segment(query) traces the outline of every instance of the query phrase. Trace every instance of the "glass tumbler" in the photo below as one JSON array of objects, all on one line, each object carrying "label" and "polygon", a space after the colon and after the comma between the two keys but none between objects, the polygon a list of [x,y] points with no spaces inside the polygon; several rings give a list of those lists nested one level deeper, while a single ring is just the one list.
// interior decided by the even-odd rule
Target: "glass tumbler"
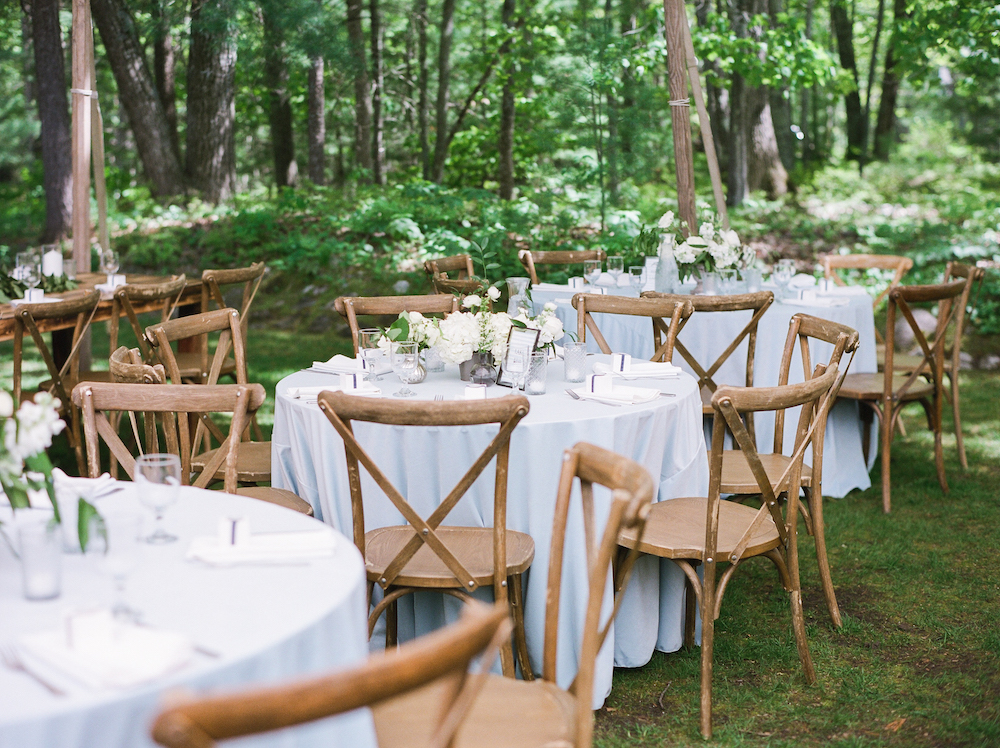
[{"label": "glass tumbler", "polygon": [[584,381],[586,374],[586,343],[582,342],[568,342],[564,348],[564,369],[566,381],[575,383]]},{"label": "glass tumbler", "polygon": [[548,352],[544,351],[533,351],[531,355],[524,386],[525,393],[529,395],[536,395],[545,394],[546,389]]},{"label": "glass tumbler", "polygon": [[27,600],[45,600],[58,597],[61,590],[61,568],[62,538],[58,525],[46,519],[45,521],[26,521],[18,527],[18,534],[22,567],[23,594]]}]

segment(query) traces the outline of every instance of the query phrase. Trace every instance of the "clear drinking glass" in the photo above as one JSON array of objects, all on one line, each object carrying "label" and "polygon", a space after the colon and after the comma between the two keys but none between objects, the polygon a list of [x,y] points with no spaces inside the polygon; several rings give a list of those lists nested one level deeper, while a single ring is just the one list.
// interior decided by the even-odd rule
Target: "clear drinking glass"
[{"label": "clear drinking glass", "polygon": [[34,250],[17,253],[15,274],[18,280],[20,280],[28,287],[24,297],[26,301],[31,301],[36,287],[41,281],[41,256]]},{"label": "clear drinking glass", "polygon": [[43,520],[29,519],[18,524],[18,534],[20,557],[22,568],[23,594],[27,600],[44,600],[58,597],[61,590],[61,567],[62,545],[60,527],[53,521],[48,518]]},{"label": "clear drinking glass", "polygon": [[773,272],[774,279],[779,289],[779,297],[786,298],[788,294],[788,284],[795,274],[796,269],[794,260],[788,259],[781,259],[775,266]]},{"label": "clear drinking glass", "polygon": [[617,287],[619,279],[624,271],[624,258],[621,256],[609,256],[607,259],[607,267],[609,274],[611,274]]},{"label": "clear drinking glass", "polygon": [[531,354],[527,372],[524,382],[524,392],[529,395],[536,395],[545,394],[546,390],[547,369],[548,355],[546,351],[534,351]]},{"label": "clear drinking glass", "polygon": [[127,605],[125,598],[126,583],[130,574],[138,564],[143,543],[140,538],[141,530],[141,516],[135,512],[124,510],[104,511],[101,516],[92,522],[89,540],[85,555],[92,560],[98,572],[111,578],[114,584],[115,598],[111,613],[117,618],[133,620],[139,618],[139,612]]},{"label": "clear drinking glass", "polygon": [[119,270],[120,264],[120,260],[118,255],[113,249],[101,250],[100,257],[100,268],[101,272],[108,276],[107,280],[109,284],[113,281],[112,276]]},{"label": "clear drinking glass", "polygon": [[406,386],[408,380],[418,366],[419,361],[418,344],[412,341],[392,342],[391,357],[391,362],[394,373],[399,377],[403,385],[399,391],[392,394],[397,397],[409,397],[417,394]]},{"label": "clear drinking glass", "polygon": [[637,294],[641,294],[645,281],[645,266],[629,266],[629,272],[630,284],[632,288]]},{"label": "clear drinking glass", "polygon": [[376,379],[375,371],[377,366],[377,362],[381,357],[381,350],[378,345],[381,335],[381,331],[377,328],[363,328],[358,331],[358,345],[359,353],[365,362],[366,370],[366,379],[372,381]]},{"label": "clear drinking glass", "polygon": [[586,343],[577,341],[567,343],[564,347],[564,377],[566,381],[574,383],[583,382],[586,376],[586,356],[587,350]]},{"label": "clear drinking glass", "polygon": [[177,536],[167,533],[161,525],[165,509],[177,501],[181,481],[181,464],[178,456],[171,454],[149,454],[138,457],[135,463],[134,476],[135,487],[141,503],[154,510],[156,517],[156,524],[154,532],[145,538],[145,542],[152,544],[163,544],[177,541]]},{"label": "clear drinking glass", "polygon": [[595,285],[600,278],[602,270],[602,264],[600,260],[589,260],[584,262],[584,279],[591,285]]}]

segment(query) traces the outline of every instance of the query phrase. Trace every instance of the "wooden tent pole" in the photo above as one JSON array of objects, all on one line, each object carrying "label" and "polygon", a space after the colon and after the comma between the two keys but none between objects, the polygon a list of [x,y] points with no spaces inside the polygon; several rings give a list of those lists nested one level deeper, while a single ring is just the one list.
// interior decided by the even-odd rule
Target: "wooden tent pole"
[{"label": "wooden tent pole", "polygon": [[72,153],[73,203],[72,210],[73,256],[78,272],[90,272],[90,240],[91,236],[90,205],[91,119],[90,93],[92,89],[91,67],[88,63],[88,35],[92,36],[92,27],[89,0],[73,0],[72,45]]},{"label": "wooden tent pole", "polygon": [[103,119],[96,90],[97,77],[93,41],[93,33],[87,35],[90,73],[95,89],[91,97],[91,119],[94,185],[98,211],[98,241],[101,248],[106,251],[110,248],[109,232],[107,218],[108,208],[105,172],[105,157],[103,135]]},{"label": "wooden tent pole", "polygon": [[665,19],[665,34],[667,46],[667,62],[669,81],[670,111],[676,168],[678,212],[682,222],[687,224],[688,235],[697,233],[693,161],[690,115],[690,105],[687,94],[687,77],[684,30],[687,26],[683,0],[663,0]]},{"label": "wooden tent pole", "polygon": [[687,64],[693,97],[695,102],[711,180],[717,212],[721,219],[723,227],[727,231],[730,227],[726,203],[722,185],[721,176],[709,114],[706,106],[700,79],[699,71],[691,34],[690,28],[685,15],[683,25],[683,31],[686,50]]}]

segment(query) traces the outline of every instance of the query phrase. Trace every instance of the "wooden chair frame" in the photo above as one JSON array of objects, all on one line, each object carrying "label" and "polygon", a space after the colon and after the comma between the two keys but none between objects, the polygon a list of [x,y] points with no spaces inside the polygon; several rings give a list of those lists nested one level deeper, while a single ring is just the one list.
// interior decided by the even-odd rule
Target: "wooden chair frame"
[{"label": "wooden chair frame", "polygon": [[510,632],[506,608],[473,603],[466,606],[459,622],[402,646],[397,651],[388,651],[347,670],[286,685],[230,695],[211,696],[167,707],[154,721],[151,732],[154,741],[168,748],[208,748],[220,740],[286,728],[379,703],[441,679],[449,683],[430,744],[434,748],[448,748],[485,681],[485,673],[469,674],[473,659],[483,653],[483,663],[488,664],[494,658],[498,642]]},{"label": "wooden chair frame", "polygon": [[382,316],[397,315],[402,312],[419,312],[423,314],[447,314],[458,311],[458,300],[453,294],[440,294],[422,295],[371,297],[340,297],[335,300],[335,309],[347,320],[351,333],[355,356],[358,356],[358,337],[359,325],[357,319],[358,315]]},{"label": "wooden chair frame", "polygon": [[[830,254],[821,258],[825,278],[833,280],[836,285],[843,287],[849,285],[836,273],[836,269],[857,270],[863,270],[874,269],[895,271],[889,285],[873,301],[873,309],[877,310],[886,298],[890,291],[899,285],[903,277],[913,267],[913,261],[910,257],[891,255],[861,254],[840,255]],[[875,331],[878,344],[885,344],[884,338],[877,326]]]},{"label": "wooden chair frame", "polygon": [[267,268],[263,262],[257,262],[247,267],[231,269],[205,269],[202,274],[202,293],[201,312],[208,312],[213,302],[218,310],[231,307],[224,299],[223,286],[243,284],[243,291],[239,310],[243,338],[247,336],[250,309]]},{"label": "wooden chair frame", "polygon": [[647,298],[634,298],[610,295],[575,294],[571,301],[577,312],[577,329],[580,341],[585,342],[588,328],[592,334],[602,352],[609,355],[613,352],[592,316],[597,313],[614,314],[647,317],[651,318],[654,347],[654,353],[650,361],[671,362],[678,332],[682,325],[694,311],[690,301],[670,300]]},{"label": "wooden chair frame", "polygon": [[144,362],[142,352],[137,348],[130,349],[124,346],[119,346],[111,355],[109,359],[109,370],[113,382],[120,384],[167,384],[166,372],[162,364],[151,365]]},{"label": "wooden chair frame", "polygon": [[[695,629],[694,602],[699,606],[702,621],[700,718],[702,735],[710,739],[712,730],[712,676],[715,619],[719,618],[724,591],[736,570],[747,559],[764,555],[775,564],[783,587],[789,594],[796,644],[807,682],[815,682],[815,673],[809,652],[802,607],[797,544],[797,520],[803,456],[833,402],[843,377],[835,364],[821,374],[803,383],[765,388],[720,386],[713,396],[713,430],[708,497],[701,499],[678,499],[657,503],[650,511],[666,517],[668,525],[697,525],[699,511],[704,518],[704,541],[699,548],[691,535],[691,546],[667,548],[657,544],[657,532],[647,530],[645,539],[623,532],[619,542],[626,548],[673,560],[687,577],[686,645],[693,646]],[[793,457],[775,484],[788,487],[784,517],[774,483],[761,463],[755,440],[747,425],[749,413],[801,406]],[[745,454],[758,486],[763,501],[757,510],[721,500],[721,475],[727,430]],[[719,558],[719,538],[725,519],[721,511],[723,503],[729,508],[739,506],[742,517],[732,533],[739,533],[726,558]],[[758,532],[764,529],[774,533],[772,541],[761,541]],[[721,575],[716,574],[720,563],[729,563]],[[703,580],[696,567],[703,566]]]},{"label": "wooden chair frame", "polygon": [[[423,267],[431,279],[439,278],[451,280],[460,280],[473,278],[475,274],[472,258],[468,253],[449,256],[426,260]],[[457,273],[453,279],[448,274],[453,272]]]},{"label": "wooden chair frame", "polygon": [[[13,396],[15,407],[22,401],[22,388],[23,339],[25,332],[29,334],[40,354],[50,375],[46,390],[59,400],[59,413],[70,421],[67,437],[76,457],[78,469],[81,474],[86,470],[80,432],[79,412],[72,404],[71,392],[80,375],[79,364],[79,352],[87,331],[95,316],[101,295],[95,290],[79,298],[64,301],[28,304],[23,302],[14,309]],[[74,315],[77,319],[73,330],[71,351],[62,366],[58,366],[36,323],[40,320],[66,318]]]},{"label": "wooden chair frame", "polygon": [[599,260],[603,262],[607,256],[603,249],[597,250],[551,250],[541,251],[519,250],[518,258],[531,280],[532,285],[539,283],[536,267],[538,265],[558,265],[579,264],[591,260]]},{"label": "wooden chair frame", "polygon": [[[413,536],[379,575],[369,572],[369,590],[377,582],[385,594],[369,615],[369,635],[382,613],[387,610],[387,646],[395,643],[395,602],[402,596],[428,588],[466,600],[481,584],[463,565],[438,532],[447,516],[492,460],[496,459],[492,536],[493,556],[493,589],[496,602],[510,606],[515,625],[515,636],[521,668],[527,679],[532,677],[524,636],[522,580],[519,573],[507,578],[507,534],[506,521],[509,444],[514,429],[529,410],[529,403],[523,395],[478,402],[397,402],[357,397],[338,392],[320,392],[317,403],[344,442],[352,504],[353,535],[355,544],[366,558],[366,537],[360,464],[413,529]],[[353,421],[420,427],[498,424],[499,430],[486,449],[470,466],[460,480],[426,519],[418,514],[356,439],[352,426]],[[453,574],[453,580],[440,580],[420,586],[395,584],[405,567],[425,544]],[[513,652],[508,641],[500,651],[505,674],[514,676]]]},{"label": "wooden chair frame", "polygon": [[[126,447],[108,418],[107,413],[140,413],[155,414],[163,431],[166,449],[181,459],[183,484],[204,488],[210,484],[217,470],[225,470],[225,492],[234,493],[236,489],[236,461],[240,436],[247,426],[249,418],[263,403],[265,395],[262,385],[168,385],[120,384],[96,382],[81,382],[73,391],[73,402],[82,412],[90,478],[96,478],[100,475],[99,440],[103,440],[129,477],[133,477],[135,459]],[[191,482],[190,434],[187,420],[179,414],[199,414],[208,412],[232,413],[232,423],[229,434],[205,470]],[[154,424],[146,423],[145,431],[154,452],[160,449]]]},{"label": "wooden chair frame", "polygon": [[185,289],[187,281],[183,274],[161,283],[149,284],[127,284],[114,289],[113,302],[110,324],[110,348],[113,352],[118,346],[118,337],[121,317],[123,313],[127,317],[135,335],[144,363],[151,364],[155,362],[156,357],[145,335],[145,329],[139,319],[133,303],[144,302],[162,302],[160,321],[162,323],[170,319]]},{"label": "wooden chair frame", "polygon": [[[921,403],[934,436],[935,465],[939,482],[943,492],[949,492],[944,467],[942,439],[944,352],[947,336],[947,329],[958,308],[956,300],[963,294],[968,282],[964,279],[936,285],[900,286],[888,292],[886,340],[882,390],[876,397],[851,390],[852,380],[848,377],[847,388],[841,395],[865,404],[879,419],[881,446],[881,474],[883,509],[885,513],[891,512],[891,444],[903,407],[915,401]],[[921,351],[920,362],[906,375],[899,375],[894,368],[895,327],[897,316],[900,312],[908,324]],[[938,303],[938,319],[932,342],[928,340],[913,316],[911,303]],[[931,400],[911,389],[922,376],[930,382],[933,394]],[[868,453],[868,429],[864,428],[864,452]]]}]

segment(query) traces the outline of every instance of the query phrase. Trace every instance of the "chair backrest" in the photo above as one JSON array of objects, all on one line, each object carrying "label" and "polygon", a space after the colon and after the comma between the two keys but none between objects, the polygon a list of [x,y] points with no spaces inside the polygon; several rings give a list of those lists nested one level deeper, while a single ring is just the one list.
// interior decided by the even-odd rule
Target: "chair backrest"
[{"label": "chair backrest", "polygon": [[201,378],[205,384],[216,384],[231,347],[235,361],[235,375],[238,383],[247,383],[246,352],[240,314],[236,309],[226,308],[178,318],[161,322],[147,327],[145,331],[145,337],[164,367],[171,382],[175,384],[182,384],[182,372],[170,343],[180,340],[219,332],[220,336],[210,366],[203,362]]},{"label": "chair backrest", "polygon": [[695,311],[690,300],[650,298],[634,298],[611,295],[589,294],[575,294],[571,301],[577,312],[577,331],[581,342],[586,341],[587,329],[591,331],[601,351],[607,354],[613,353],[592,315],[598,313],[647,317],[651,319],[654,344],[654,353],[650,360],[654,361],[671,362],[677,334],[682,324]]},{"label": "chair backrest", "polygon": [[589,260],[598,260],[602,261],[606,259],[606,254],[604,250],[555,250],[539,251],[521,250],[518,254],[519,260],[528,273],[532,284],[539,283],[536,266],[545,264],[554,265],[580,264]]},{"label": "chair backrest", "polygon": [[509,633],[510,625],[505,607],[470,603],[465,606],[458,622],[369,659],[361,665],[328,675],[274,687],[221,696],[211,696],[169,706],[155,719],[151,731],[154,741],[168,748],[207,748],[220,740],[270,731],[302,724],[367,706],[371,706],[439,680],[448,680],[450,687],[443,690],[437,725],[429,745],[444,748],[450,744],[484,682],[483,673],[469,675],[470,664],[482,653],[484,662],[490,661],[501,638]]},{"label": "chair backrest", "polygon": [[[943,385],[943,367],[948,326],[959,311],[960,298],[970,283],[965,279],[932,285],[899,286],[890,291],[888,297],[886,340],[884,372],[884,397],[896,399],[908,390],[921,375],[930,375],[937,389]],[[913,333],[915,343],[919,346],[922,357],[920,364],[914,367],[901,386],[894,388],[894,377],[893,364],[897,314],[901,314]],[[912,313],[911,303],[936,303],[938,307],[937,320],[932,340],[928,341]]]},{"label": "chair backrest", "polygon": [[[68,407],[70,402],[70,392],[79,376],[79,352],[85,334],[93,319],[100,301],[100,293],[92,290],[81,297],[56,302],[34,303],[19,303],[14,310],[13,398],[15,403],[20,402],[22,385],[23,340],[26,331],[30,335],[48,370],[51,380],[49,392],[60,400],[62,408]],[[38,321],[69,318],[74,316],[76,320],[73,331],[71,352],[61,367],[57,364],[37,325]]]},{"label": "chair backrest", "polygon": [[165,322],[170,318],[185,289],[187,281],[183,274],[160,283],[140,284],[127,284],[114,289],[110,328],[110,348],[113,352],[118,346],[120,319],[123,312],[131,325],[144,361],[148,363],[154,363],[154,354],[146,338],[135,308],[136,304],[150,305],[161,302],[160,322]]},{"label": "chair backrest", "polygon": [[[232,413],[232,420],[229,435],[203,472],[199,474],[192,486],[205,487],[211,483],[217,471],[224,469],[225,492],[234,493],[237,487],[237,445],[252,416],[264,401],[264,389],[260,384],[212,385],[159,385],[82,382],[73,389],[73,403],[81,409],[86,443],[89,477],[96,478],[100,475],[99,442],[103,440],[116,460],[122,465],[129,476],[133,476],[135,459],[112,426],[106,413],[154,414],[164,436],[166,451],[179,456],[182,467],[182,483],[190,484],[191,468],[191,442],[187,414]],[[154,442],[142,446],[137,425],[133,422],[133,435],[139,444],[140,454],[161,452],[155,425],[146,424],[145,432],[148,440],[152,435]]]},{"label": "chair backrest", "polygon": [[242,296],[239,308],[243,337],[247,335],[250,308],[266,271],[264,262],[257,262],[248,267],[228,269],[207,269],[202,272],[202,293],[201,312],[208,312],[213,304],[218,310],[232,306],[225,301],[223,287],[237,285],[242,285]]},{"label": "chair backrest", "polygon": [[[475,275],[472,258],[467,253],[427,260],[424,264],[425,270],[432,279],[438,278],[451,279],[468,279]],[[452,278],[448,274],[453,272],[458,273]]]},{"label": "chair backrest", "polygon": [[[748,526],[726,561],[734,565],[738,563],[762,526],[772,522],[782,542],[792,554],[796,553],[795,540],[803,461],[806,448],[811,444],[819,424],[826,416],[836,397],[844,377],[836,365],[832,365],[821,374],[801,383],[761,388],[720,386],[712,397],[714,414],[707,513],[705,556],[705,579],[715,579],[714,568],[717,562],[719,507],[723,456],[727,431],[731,431],[735,445],[743,451],[757,483],[763,500],[754,520]],[[797,429],[795,448],[783,475],[773,483],[759,457],[755,440],[745,425],[745,417],[754,412],[788,409],[802,405]],[[782,516],[778,496],[783,492],[787,494],[786,509],[787,523]],[[718,617],[721,598],[719,594],[714,615]],[[796,573],[798,563],[788,565],[791,572]]]},{"label": "chair backrest", "polygon": [[[779,369],[778,385],[786,385],[789,380],[791,364],[797,341],[803,370],[803,382],[819,375],[832,365],[837,365],[843,373],[847,374],[860,340],[859,333],[854,329],[836,322],[797,312],[791,319]],[[829,359],[812,368],[810,345],[813,340],[824,342],[833,346]],[[818,476],[820,469],[825,423],[817,423],[817,431],[814,441],[813,473]],[[775,413],[774,454],[783,453],[784,409],[778,409]],[[840,365],[844,353],[850,356],[846,365]]]},{"label": "chair backrest", "polygon": [[111,355],[109,359],[109,369],[112,381],[121,384],[165,384],[167,380],[165,370],[162,364],[151,365],[144,363],[142,354],[138,348],[130,349],[124,346],[119,346]]},{"label": "chair backrest", "polygon": [[947,266],[944,278],[945,283],[957,278],[963,278],[966,282],[966,286],[958,303],[960,305],[955,312],[955,324],[951,355],[952,355],[952,370],[957,374],[960,367],[960,359],[962,339],[966,317],[974,305],[973,292],[975,288],[981,284],[985,274],[985,269],[954,261],[950,261]]},{"label": "chair backrest", "polygon": [[[619,607],[638,552],[634,548],[614,569],[615,603],[610,615],[602,623],[602,611],[608,574],[618,547],[618,537],[623,530],[633,529],[641,541],[654,491],[654,484],[648,472],[639,464],[627,458],[591,444],[580,442],[564,453],[556,501],[549,564],[544,639],[542,678],[555,684],[562,574],[566,536],[573,495],[579,496],[582,512],[589,584],[582,640],[575,650],[579,652],[578,671],[570,689],[576,696],[576,747],[583,748],[591,747],[593,724],[592,699],[595,662]],[[612,491],[611,507],[606,519],[595,516],[593,489],[595,483]],[[573,490],[578,478],[579,492]]]},{"label": "chair backrest", "polygon": [[[841,269],[848,270],[876,270],[893,271],[893,275],[887,287],[873,299],[873,308],[877,310],[890,291],[899,285],[903,276],[913,267],[913,261],[910,257],[891,255],[859,254],[841,255],[831,254],[823,257],[822,262],[825,278],[833,280],[836,285],[843,286],[848,285],[835,270]],[[876,327],[876,335],[879,343],[884,342],[883,336]]]},{"label": "chair backrest", "polygon": [[404,311],[425,314],[441,314],[445,315],[458,310],[458,302],[456,296],[449,294],[370,297],[340,297],[335,300],[335,309],[347,320],[351,332],[355,355],[358,353],[358,337],[359,325],[357,319],[357,315],[384,316],[391,315],[395,316]]},{"label": "chair backrest", "polygon": [[[494,570],[506,569],[506,508],[509,444],[512,431],[529,410],[529,402],[525,396],[510,396],[483,401],[423,402],[398,402],[353,396],[340,392],[320,392],[318,399],[319,406],[344,441],[351,495],[354,543],[365,554],[365,526],[360,464],[414,530],[413,537],[388,565],[379,583],[384,590],[391,586],[410,560],[425,543],[450,571],[465,592],[470,593],[480,585],[458,560],[437,531],[447,516],[491,461],[495,458],[493,546]],[[426,519],[416,512],[355,437],[351,421],[357,421],[406,426],[459,426],[499,424],[499,431],[454,487]],[[494,575],[494,592],[496,601],[507,600],[506,576],[499,572]]]},{"label": "chair backrest", "polygon": [[[459,297],[463,297],[467,295],[474,294],[481,295],[483,292],[483,284],[480,280],[474,279],[451,279],[439,276],[432,277],[432,283],[437,294],[449,294]],[[492,301],[486,296],[485,301],[492,310]]]}]

